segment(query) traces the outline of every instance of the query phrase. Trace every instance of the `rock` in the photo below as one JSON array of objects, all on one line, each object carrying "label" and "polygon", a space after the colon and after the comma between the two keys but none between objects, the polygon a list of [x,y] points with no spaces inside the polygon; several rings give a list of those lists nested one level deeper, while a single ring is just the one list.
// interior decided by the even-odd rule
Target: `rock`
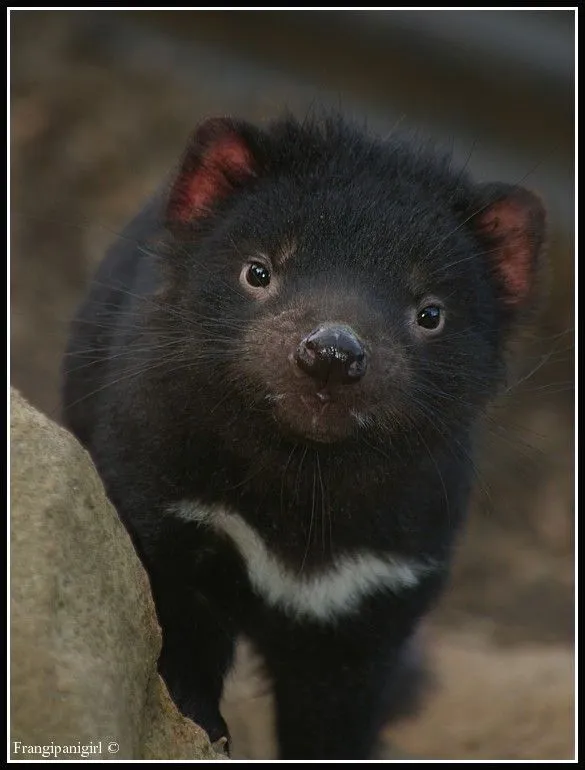
[{"label": "rock", "polygon": [[88,454],[69,433],[38,412],[13,389],[11,396],[11,749],[13,759],[41,759],[22,747],[45,748],[45,757],[54,758],[59,747],[62,758],[79,759],[83,747],[88,759],[221,759],[226,757],[211,746],[204,730],[179,714],[155,668],[162,641],[147,577],[127,533],[106,495]]}]

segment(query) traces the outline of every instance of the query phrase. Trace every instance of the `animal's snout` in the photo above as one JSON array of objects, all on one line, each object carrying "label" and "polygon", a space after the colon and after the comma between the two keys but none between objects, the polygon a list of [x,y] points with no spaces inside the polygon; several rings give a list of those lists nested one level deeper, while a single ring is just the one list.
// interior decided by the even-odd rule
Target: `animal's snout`
[{"label": "animal's snout", "polygon": [[329,384],[335,383],[348,384],[355,383],[363,377],[367,368],[367,355],[363,344],[351,328],[340,324],[325,324],[316,328],[299,343],[295,353],[295,360],[300,369],[316,380]]}]

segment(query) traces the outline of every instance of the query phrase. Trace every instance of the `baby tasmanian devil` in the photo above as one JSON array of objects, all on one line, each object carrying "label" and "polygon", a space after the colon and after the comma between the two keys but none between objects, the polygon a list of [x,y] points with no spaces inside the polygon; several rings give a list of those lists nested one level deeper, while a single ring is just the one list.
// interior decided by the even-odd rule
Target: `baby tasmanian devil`
[{"label": "baby tasmanian devil", "polygon": [[273,683],[280,758],[367,759],[395,692],[403,698],[404,663],[413,634],[445,584],[453,543],[465,515],[471,483],[473,442],[478,420],[504,375],[503,355],[510,330],[530,302],[545,231],[545,216],[540,200],[522,188],[505,184],[476,184],[441,155],[402,139],[376,140],[337,117],[301,122],[287,116],[261,129],[234,119],[210,119],[198,127],[172,180],[129,225],[106,256],[72,326],[64,384],[64,421],[88,449],[149,573],[163,635],[160,670],[178,707],[216,739],[229,735],[218,705],[238,634],[246,635],[260,653]]}]

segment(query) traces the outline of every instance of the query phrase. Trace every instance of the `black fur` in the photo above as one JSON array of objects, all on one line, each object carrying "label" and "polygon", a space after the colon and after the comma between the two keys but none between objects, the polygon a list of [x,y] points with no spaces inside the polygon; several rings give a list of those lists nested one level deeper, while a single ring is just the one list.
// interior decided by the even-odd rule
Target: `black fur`
[{"label": "black fur", "polygon": [[[502,379],[505,342],[517,310],[500,264],[512,258],[500,248],[507,235],[482,226],[482,214],[495,200],[507,201],[517,188],[477,186],[436,152],[401,139],[375,140],[339,119],[299,123],[288,117],[262,131],[243,123],[220,123],[196,136],[169,195],[164,191],[152,200],[109,251],[73,325],[65,368],[64,413],[66,424],[87,446],[150,574],[164,639],[160,667],[178,706],[216,738],[227,734],[218,704],[237,633],[245,633],[262,654],[275,688],[280,756],[289,759],[356,759],[369,757],[383,718],[400,710],[392,695],[393,681],[406,703],[403,658],[416,628],[444,585],[454,540],[464,517],[471,483],[473,438],[478,419]],[[251,589],[241,557],[226,538],[171,515],[170,508],[185,498],[237,511],[291,570],[316,574],[340,554],[364,551],[430,560],[438,566],[412,588],[374,592],[355,613],[326,622],[292,617],[268,605]],[[316,325],[328,320],[352,325],[367,343],[370,363],[362,383],[340,386],[330,416],[314,433],[302,405],[313,384],[295,373],[288,354]],[[198,173],[222,130],[245,146],[251,166],[236,171],[227,164],[209,208],[184,222],[173,201],[188,199],[190,175]],[[259,254],[271,261],[277,293],[259,302],[240,282],[242,266]],[[527,193],[530,263],[518,268],[532,275],[543,234],[543,215],[538,203]],[[415,323],[416,309],[432,300],[444,306],[445,329],[427,337]],[[363,425],[349,420],[350,407],[368,416]],[[281,268],[273,263],[284,249],[289,252]],[[288,393],[278,408],[271,396]]]}]

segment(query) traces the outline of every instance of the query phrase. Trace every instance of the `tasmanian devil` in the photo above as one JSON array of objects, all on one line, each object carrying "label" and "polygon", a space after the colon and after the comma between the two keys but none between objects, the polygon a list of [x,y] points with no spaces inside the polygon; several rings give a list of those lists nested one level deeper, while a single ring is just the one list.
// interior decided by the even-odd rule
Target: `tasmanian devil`
[{"label": "tasmanian devil", "polygon": [[106,255],[74,322],[65,364],[64,421],[89,450],[148,571],[164,638],[159,668],[179,709],[207,730],[212,740],[228,734],[218,706],[238,634],[248,637],[260,653],[274,685],[280,758],[368,758],[417,626],[444,586],[455,538],[465,514],[473,473],[473,444],[480,416],[503,380],[506,341],[521,312],[530,304],[545,233],[545,214],[539,199],[519,186],[476,183],[438,152],[403,138],[376,139],[339,116],[298,121],[287,115],[262,129],[236,119],[210,119],[197,128],[175,175],[134,219]]}]

